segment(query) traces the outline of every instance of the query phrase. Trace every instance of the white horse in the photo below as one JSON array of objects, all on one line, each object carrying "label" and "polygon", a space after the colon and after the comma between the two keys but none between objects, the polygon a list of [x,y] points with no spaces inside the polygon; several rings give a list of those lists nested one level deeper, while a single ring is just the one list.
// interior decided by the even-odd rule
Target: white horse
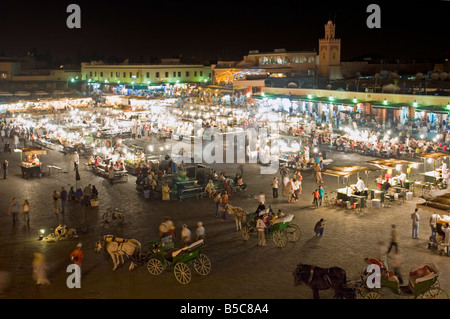
[{"label": "white horse", "polygon": [[113,266],[113,271],[116,270],[119,264],[125,264],[124,258],[124,254],[129,258],[131,263],[129,268],[129,272],[135,269],[137,265],[135,261],[139,261],[141,256],[141,244],[137,240],[133,239],[125,239],[117,238],[111,235],[106,235],[108,236],[104,236],[102,241],[98,241],[96,245],[95,252],[98,253],[104,249],[109,253],[112,259],[114,267]]},{"label": "white horse", "polygon": [[227,205],[227,212],[232,215],[233,215],[235,219],[236,229],[238,231],[242,229],[242,223],[246,224],[246,217],[248,213],[246,211],[239,207],[235,207],[230,205]]}]

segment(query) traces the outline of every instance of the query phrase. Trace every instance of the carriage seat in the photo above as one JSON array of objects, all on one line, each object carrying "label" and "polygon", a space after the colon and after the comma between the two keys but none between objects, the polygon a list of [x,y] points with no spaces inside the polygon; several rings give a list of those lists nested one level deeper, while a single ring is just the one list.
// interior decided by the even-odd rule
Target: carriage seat
[{"label": "carriage seat", "polygon": [[193,251],[197,249],[203,245],[204,241],[203,239],[202,239],[195,242],[190,245],[177,250],[173,252],[172,253],[172,257],[176,257],[178,255],[182,252],[184,251],[189,252]]},{"label": "carriage seat", "polygon": [[273,224],[280,223],[287,223],[292,221],[294,217],[294,215],[293,214],[289,214],[288,216],[281,218],[276,218],[273,223]]},{"label": "carriage seat", "polygon": [[437,266],[433,263],[429,263],[431,264],[426,264],[415,268],[410,271],[409,278],[409,282],[412,288],[417,283],[429,280],[438,276],[439,274],[439,270]]}]

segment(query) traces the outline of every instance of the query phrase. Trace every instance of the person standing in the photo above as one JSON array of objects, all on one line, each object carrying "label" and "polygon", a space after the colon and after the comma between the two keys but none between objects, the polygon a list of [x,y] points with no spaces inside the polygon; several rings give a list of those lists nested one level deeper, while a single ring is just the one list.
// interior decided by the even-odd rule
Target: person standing
[{"label": "person standing", "polygon": [[34,259],[32,263],[32,276],[34,280],[35,280],[37,285],[50,285],[50,281],[47,279],[46,270],[48,269],[46,264],[44,255],[40,253],[34,253]]},{"label": "person standing", "polygon": [[316,182],[319,184],[323,183],[322,176],[319,164],[315,164],[314,169],[314,171],[316,175]]},{"label": "person standing", "polygon": [[78,167],[79,163],[79,156],[76,150],[74,153],[73,159],[74,163],[74,169],[75,171]]},{"label": "person standing", "polygon": [[65,209],[67,202],[68,198],[68,194],[64,187],[62,187],[61,190],[60,194],[61,206],[61,210],[62,214],[65,214]]},{"label": "person standing", "polygon": [[181,239],[184,246],[189,246],[191,242],[191,232],[187,226],[188,225],[184,224],[182,226],[181,235]]},{"label": "person standing", "polygon": [[197,224],[196,234],[196,238],[197,242],[199,240],[205,239],[205,229],[202,222],[200,220]]},{"label": "person standing", "polygon": [[276,178],[275,176],[272,182],[272,188],[273,194],[273,198],[278,198],[278,190],[279,184],[277,176]]},{"label": "person standing", "polygon": [[29,228],[29,222],[30,220],[29,215],[30,211],[30,207],[29,203],[27,199],[26,198],[22,207],[22,210],[24,217],[25,222]]},{"label": "person standing", "polygon": [[90,200],[92,195],[92,191],[91,184],[88,184],[83,191],[83,205],[85,206],[89,206],[90,204]]},{"label": "person standing", "polygon": [[259,216],[257,223],[258,239],[259,240],[258,243],[259,246],[266,246],[265,239],[265,232],[266,224],[264,223],[263,216]]},{"label": "person standing", "polygon": [[325,222],[327,221],[322,218],[316,223],[314,227],[314,231],[316,234],[316,236],[323,236],[324,229],[325,227]]},{"label": "person standing", "polygon": [[398,246],[398,232],[395,225],[393,223],[391,227],[392,228],[391,233],[391,242],[387,252],[389,254],[392,248],[395,247],[397,253],[399,249]]},{"label": "person standing", "polygon": [[450,256],[450,252],[449,248],[450,244],[450,230],[449,223],[445,223],[447,224],[443,225],[442,230],[444,234],[444,244],[445,246],[446,244],[447,256]]},{"label": "person standing", "polygon": [[429,222],[431,229],[431,234],[430,239],[434,244],[436,241],[436,236],[437,228],[437,224],[440,218],[440,215],[436,213],[433,213],[431,217]]},{"label": "person standing", "polygon": [[324,190],[321,184],[319,187],[319,206],[322,206],[324,194]]},{"label": "person standing", "polygon": [[416,208],[414,212],[414,213],[411,214],[412,224],[412,238],[415,239],[419,239],[419,222],[420,218],[418,212],[418,208]]},{"label": "person standing", "polygon": [[108,178],[110,182],[110,185],[113,185],[113,181],[115,176],[114,166],[113,168],[112,162],[111,164],[108,171]]},{"label": "person standing", "polygon": [[312,193],[313,195],[313,200],[312,204],[316,207],[320,206],[319,205],[319,201],[320,195],[318,189],[317,189]]},{"label": "person standing", "polygon": [[8,172],[9,162],[6,160],[5,159],[2,165],[3,171],[4,180],[5,179],[7,179]]},{"label": "person standing", "polygon": [[84,257],[84,253],[82,249],[82,242],[78,243],[75,249],[71,252],[70,257],[72,263],[78,265],[80,268],[80,275],[81,277],[82,265],[82,261]]},{"label": "person standing", "polygon": [[220,213],[221,197],[221,193],[219,192],[217,192],[214,198],[214,201],[216,205],[216,217],[218,218],[220,217]]}]

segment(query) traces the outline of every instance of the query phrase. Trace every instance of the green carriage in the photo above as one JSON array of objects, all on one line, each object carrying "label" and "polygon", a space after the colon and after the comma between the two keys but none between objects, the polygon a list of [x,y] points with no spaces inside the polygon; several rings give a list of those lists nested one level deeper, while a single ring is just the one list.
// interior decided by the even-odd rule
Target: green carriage
[{"label": "green carriage", "polygon": [[446,291],[441,287],[438,279],[440,272],[437,266],[433,263],[429,263],[415,268],[410,271],[407,285],[401,285],[398,280],[397,276],[386,273],[382,274],[381,279],[381,288],[368,288],[364,279],[359,290],[360,296],[365,299],[381,299],[383,295],[383,288],[387,288],[389,290],[398,298],[430,299],[448,299],[449,297]]},{"label": "green carriage", "polygon": [[[272,221],[270,225],[269,238],[271,238],[277,247],[285,247],[288,242],[297,242],[301,237],[301,233],[300,229],[297,225],[292,223],[292,220],[296,217],[292,214],[287,215],[289,216],[276,218]],[[244,224],[241,229],[241,233],[244,240],[249,240],[251,232],[255,232],[256,228],[256,224],[257,218],[255,213],[250,213],[246,215],[246,220]]]},{"label": "green carriage", "polygon": [[176,279],[182,284],[187,284],[191,281],[192,275],[189,265],[192,264],[195,270],[199,275],[204,276],[209,275],[211,268],[211,263],[208,257],[200,251],[205,248],[203,239],[195,242],[188,246],[180,249],[174,248],[172,236],[169,236],[149,242],[149,254],[147,257],[147,270],[153,275],[160,275],[165,270],[173,271]]}]

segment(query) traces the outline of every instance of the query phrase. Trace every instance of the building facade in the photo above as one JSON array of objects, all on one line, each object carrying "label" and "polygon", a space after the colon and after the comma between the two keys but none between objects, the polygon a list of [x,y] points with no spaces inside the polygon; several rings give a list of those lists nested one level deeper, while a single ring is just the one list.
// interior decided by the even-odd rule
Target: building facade
[{"label": "building facade", "polygon": [[193,83],[209,83],[211,80],[211,66],[180,64],[176,63],[170,64],[145,64],[141,65],[127,64],[118,64],[116,65],[91,62],[81,64],[81,80],[87,82],[95,82],[115,84],[134,84],[139,85],[158,84]]}]

